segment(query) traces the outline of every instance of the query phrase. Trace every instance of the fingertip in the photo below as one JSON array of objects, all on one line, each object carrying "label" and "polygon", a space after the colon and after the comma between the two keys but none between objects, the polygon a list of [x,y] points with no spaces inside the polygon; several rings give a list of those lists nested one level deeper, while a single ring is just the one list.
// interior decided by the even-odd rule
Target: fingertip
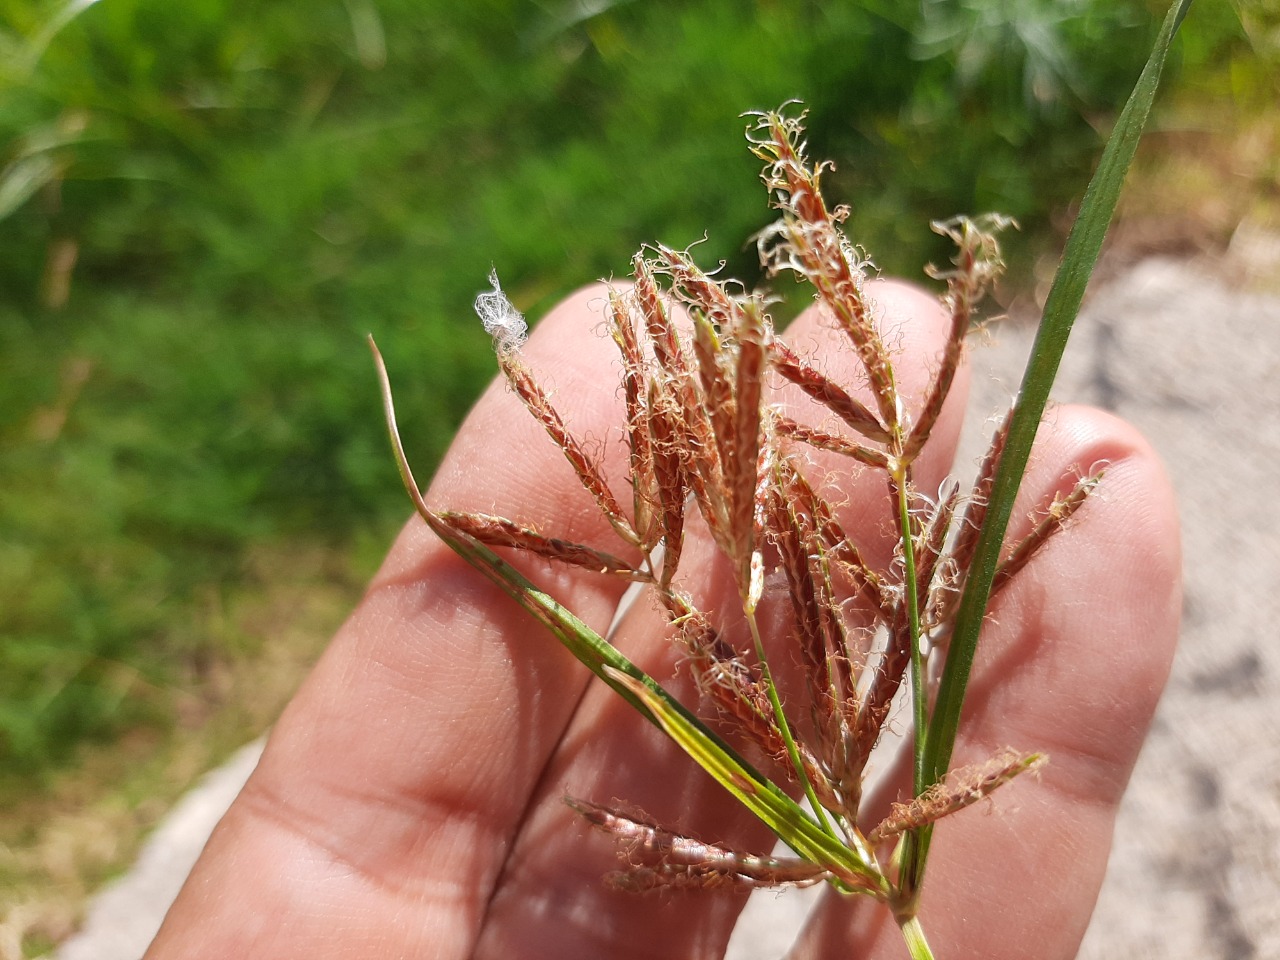
[{"label": "fingertip", "polygon": [[[1071,521],[1072,530],[1046,559],[1061,568],[1073,563],[1095,571],[1105,570],[1129,591],[1128,602],[1139,608],[1137,615],[1156,627],[1172,625],[1171,629],[1156,632],[1174,633],[1181,604],[1181,537],[1175,489],[1159,454],[1135,426],[1106,411],[1080,405],[1064,405],[1051,411],[1042,427],[1017,507],[1022,529],[1030,522],[1027,515],[1085,477],[1101,477],[1079,518]],[[1164,673],[1172,656],[1172,642],[1162,648]],[[1022,532],[1015,528],[1009,538],[1016,538]]]},{"label": "fingertip", "polygon": [[1088,407],[1066,406],[1053,409],[1042,425],[1005,543],[1018,544],[1051,503],[1089,475],[1103,474],[1084,503],[993,600],[980,644],[957,743],[957,762],[969,762],[1008,745],[1048,752],[1052,760],[1042,779],[1062,811],[1093,808],[1108,824],[1126,786],[1170,670],[1181,609],[1181,565],[1177,513],[1171,484],[1157,453],[1135,428],[1110,414]]}]

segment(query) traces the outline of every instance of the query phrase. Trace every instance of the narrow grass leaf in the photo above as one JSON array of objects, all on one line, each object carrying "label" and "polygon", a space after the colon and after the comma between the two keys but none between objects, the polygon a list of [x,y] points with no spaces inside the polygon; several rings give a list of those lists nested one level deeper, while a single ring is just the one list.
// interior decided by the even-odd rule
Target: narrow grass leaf
[{"label": "narrow grass leaf", "polygon": [[[1114,211],[1123,182],[1149,114],[1173,37],[1192,1],[1179,0],[1168,12],[1147,63],[1105,147],[1099,165],[1087,189],[1051,289],[1017,401],[970,575],[964,592],[925,745],[924,765],[927,782],[937,782],[946,774],[953,751],[965,693],[1003,539],[1029,455],[1068,338]],[[918,884],[928,849],[929,828],[923,829],[905,862]]]}]

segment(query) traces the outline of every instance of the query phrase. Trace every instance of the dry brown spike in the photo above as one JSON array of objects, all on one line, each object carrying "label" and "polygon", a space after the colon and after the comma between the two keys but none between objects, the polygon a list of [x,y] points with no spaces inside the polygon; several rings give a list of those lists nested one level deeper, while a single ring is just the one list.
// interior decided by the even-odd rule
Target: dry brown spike
[{"label": "dry brown spike", "polygon": [[639,536],[642,548],[649,552],[656,544],[655,509],[657,479],[654,472],[653,453],[646,417],[646,364],[634,329],[632,316],[626,299],[611,287],[609,291],[607,318],[610,333],[619,349],[622,365],[622,384],[626,415],[626,430],[630,459],[630,474],[633,491],[634,528]]},{"label": "dry brown spike", "polygon": [[722,638],[703,612],[692,607],[687,598],[671,594],[667,599],[668,609],[677,628],[676,638],[687,654],[692,672],[700,692],[710,700],[722,715],[733,720],[739,732],[761,749],[766,756],[776,761],[785,755],[785,745],[775,721],[758,667],[748,662]]},{"label": "dry brown spike", "polygon": [[641,816],[631,816],[601,805],[566,797],[565,802],[593,826],[619,840],[619,858],[627,864],[627,869],[608,879],[616,885],[630,890],[645,890],[668,886],[709,888],[726,884],[769,887],[807,885],[829,879],[832,873],[803,859],[765,857],[740,853],[719,845],[705,843],[658,827]]},{"label": "dry brown spike", "polygon": [[617,534],[629,544],[639,545],[641,539],[624,513],[607,483],[599,466],[569,431],[547,396],[537,383],[514,351],[498,351],[498,360],[501,369],[513,390],[565,455],[585,489],[590,493]]},{"label": "dry brown spike", "polygon": [[756,494],[760,476],[762,396],[765,355],[766,321],[757,304],[745,305],[739,316],[740,326],[735,330],[734,417],[729,438],[725,446],[725,476],[730,505],[730,521],[736,555],[731,555],[737,566],[741,594],[746,597],[751,592],[753,555],[758,548],[755,539]]},{"label": "dry brown spike", "polygon": [[942,301],[949,311],[951,320],[948,336],[939,368],[904,447],[904,459],[914,460],[926,442],[940,414],[962,360],[965,338],[973,322],[975,308],[1004,269],[996,234],[1011,225],[1017,226],[1011,218],[989,214],[974,221],[964,217],[931,224],[934,231],[952,239],[957,247],[953,270],[945,271],[932,267],[926,269],[931,277],[947,280],[948,290]]},{"label": "dry brown spike", "polygon": [[893,601],[881,577],[866,563],[856,545],[838,520],[830,504],[814,490],[795,460],[789,460],[784,465],[783,479],[787,487],[788,495],[798,499],[814,519],[816,527],[821,536],[823,554],[831,559],[852,583],[866,610],[877,620],[887,622],[893,616]]},{"label": "dry brown spike", "polygon": [[823,629],[823,618],[816,584],[812,576],[806,549],[812,527],[811,519],[797,509],[795,504],[781,484],[775,484],[770,503],[769,519],[770,539],[778,553],[787,580],[794,622],[794,630],[810,696],[820,730],[825,728],[839,696],[833,689],[828,659],[827,639]]},{"label": "dry brown spike", "polygon": [[663,544],[663,562],[660,583],[664,590],[668,588],[677,571],[683,548],[686,490],[686,473],[682,461],[680,439],[674,426],[678,416],[669,397],[663,396],[656,384],[650,382],[647,406],[647,430],[651,451],[654,482],[658,508],[657,517]]},{"label": "dry brown spike", "polygon": [[804,361],[781,340],[775,336],[769,344],[769,358],[771,366],[785,379],[797,386],[813,399],[822,404],[838,416],[846,425],[874,442],[888,442],[892,436],[869,409],[849,395],[844,389],[821,373],[816,367]]},{"label": "dry brown spike", "polygon": [[750,141],[754,153],[767,163],[761,177],[783,216],[774,226],[761,232],[757,240],[761,261],[771,276],[790,269],[813,284],[821,299],[850,340],[866,372],[876,398],[881,420],[894,434],[899,418],[897,394],[890,356],[876,327],[871,306],[864,293],[864,265],[837,227],[848,211],[828,211],[818,186],[824,165],[808,166],[799,139],[803,115],[790,119],[774,113],[761,114]]},{"label": "dry brown spike", "polygon": [[661,368],[669,376],[679,379],[688,371],[688,365],[669,313],[662,301],[660,292],[649,262],[638,252],[633,259],[634,297],[654,349],[656,358]]},{"label": "dry brown spike", "polygon": [[950,489],[930,514],[916,552],[917,600],[920,610],[925,609],[934,580],[935,572],[943,555],[943,551],[959,498],[960,487],[958,483],[953,483]]},{"label": "dry brown spike", "polygon": [[1005,560],[1001,562],[992,585],[993,596],[1010,582],[1013,578],[1050,539],[1053,535],[1062,530],[1100,482],[1105,471],[1100,471],[1078,481],[1068,493],[1054,498],[1044,510],[1044,515],[1029,534],[1016,545]]},{"label": "dry brown spike", "polygon": [[[950,556],[958,570],[966,571],[970,568],[977,545],[979,534],[984,523],[996,472],[1008,438],[1008,431],[1013,412],[1011,408],[994,432],[959,521],[957,535],[950,551]],[[964,582],[958,582],[957,587],[962,588]]]},{"label": "dry brown spike", "polygon": [[1047,762],[1047,757],[1038,753],[1024,754],[1007,748],[988,761],[951,771],[946,778],[907,803],[894,803],[889,815],[867,835],[867,840],[874,845],[914,828],[933,822],[965,808],[988,796],[1020,774],[1038,770]]},{"label": "dry brown spike", "polygon": [[632,580],[646,582],[652,579],[651,575],[608,553],[585,545],[543,535],[530,528],[504,518],[481,513],[443,511],[436,514],[437,518],[454,530],[467,535],[484,544],[524,550],[550,560]]},{"label": "dry brown spike", "polygon": [[872,467],[887,468],[889,458],[881,451],[861,445],[849,440],[801,423],[784,416],[775,418],[774,428],[778,435],[846,456]]}]

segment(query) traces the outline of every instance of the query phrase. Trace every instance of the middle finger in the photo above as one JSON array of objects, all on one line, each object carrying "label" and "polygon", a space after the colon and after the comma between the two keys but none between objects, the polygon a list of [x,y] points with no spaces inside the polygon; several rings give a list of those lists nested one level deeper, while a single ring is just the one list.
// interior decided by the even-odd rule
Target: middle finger
[{"label": "middle finger", "polygon": [[[490,906],[476,953],[477,958],[517,955],[532,957],[589,954],[622,958],[658,956],[719,957],[722,953],[746,894],[636,896],[608,888],[600,878],[616,866],[613,842],[587,833],[579,817],[561,801],[567,795],[643,813],[649,819],[682,834],[744,851],[768,852],[771,833],[668,739],[605,686],[594,683],[585,695],[531,803]],[[922,395],[947,337],[949,320],[933,298],[905,284],[873,283],[867,289],[879,308],[881,333],[893,349],[898,384],[909,407]],[[840,517],[875,566],[888,564],[893,537],[883,472],[813,458],[841,478]],[[656,603],[641,597],[619,627],[614,643],[686,704],[695,704],[699,695],[670,638],[670,626]],[[698,571],[698,605],[714,615],[713,605],[726,612],[721,620],[741,619],[732,577],[707,538],[692,527],[681,569]],[[814,348],[826,373],[842,385],[858,381],[857,361],[839,335],[811,309],[793,324],[786,337],[801,354]],[[919,488],[932,492],[950,467],[968,385],[961,374],[916,473]],[[798,420],[820,421],[825,413],[791,387],[774,394]],[[792,657],[779,647],[787,632],[785,619],[778,619],[767,638],[784,673]]]}]

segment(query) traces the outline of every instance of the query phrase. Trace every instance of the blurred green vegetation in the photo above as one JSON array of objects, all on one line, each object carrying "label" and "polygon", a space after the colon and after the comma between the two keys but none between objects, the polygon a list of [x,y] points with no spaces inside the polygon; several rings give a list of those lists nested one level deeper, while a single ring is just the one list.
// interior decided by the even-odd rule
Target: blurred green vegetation
[{"label": "blurred green vegetation", "polygon": [[[853,232],[885,269],[912,276],[943,252],[926,228],[930,219],[997,208],[1022,220],[1026,250],[1045,242],[1049,222],[1082,187],[1110,117],[1134,80],[1163,5],[1139,0],[754,0],[572,0],[313,0],[305,5],[249,0],[108,0],[51,4],[0,0],[0,666],[0,795],[33,786],[74,758],[80,746],[139,725],[172,725],[182,682],[223,659],[252,654],[264,638],[222,614],[262,589],[272,574],[250,558],[323,548],[345,560],[327,575],[353,596],[407,511],[383,436],[364,332],[374,332],[393,368],[410,451],[424,477],[492,370],[489,346],[469,306],[493,263],[517,304],[535,316],[569,290],[596,277],[626,273],[630,253],[647,240],[683,246],[708,236],[699,256],[753,280],[756,267],[747,238],[770,220],[738,115],[798,97],[809,107],[811,154],[837,160],[830,193],[852,205]],[[1208,2],[1192,12],[1181,51],[1184,82],[1235,99],[1274,97],[1273,66],[1253,64],[1260,30],[1273,38],[1276,15]]]}]

